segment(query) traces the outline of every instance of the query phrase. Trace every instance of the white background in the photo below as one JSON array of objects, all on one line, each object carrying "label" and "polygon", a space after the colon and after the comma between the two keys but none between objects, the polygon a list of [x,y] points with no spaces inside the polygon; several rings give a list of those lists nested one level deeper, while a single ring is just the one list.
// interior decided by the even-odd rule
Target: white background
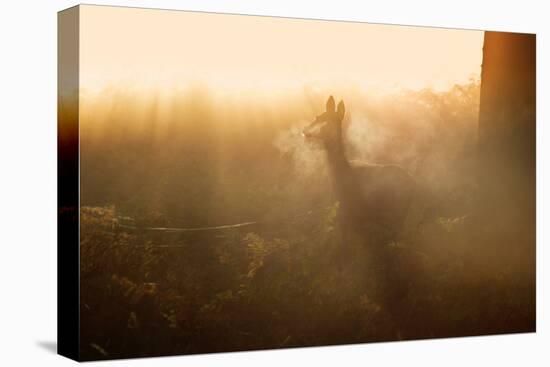
[{"label": "white background", "polygon": [[[76,4],[72,1],[41,0],[33,3],[29,1],[5,1],[0,11],[0,308],[0,366],[34,366],[69,365],[75,363],[54,353],[56,337],[56,12]],[[200,366],[371,365],[441,366],[488,365],[511,366],[548,366],[550,361],[550,339],[548,281],[550,264],[547,249],[549,237],[548,223],[549,147],[544,143],[549,137],[548,119],[549,83],[548,73],[549,53],[548,11],[544,1],[420,1],[358,1],[334,0],[329,2],[288,0],[204,1],[96,1],[97,4],[121,5],[312,18],[511,31],[536,32],[538,61],[537,162],[538,235],[537,252],[537,334],[463,338],[412,342],[384,343],[349,346],[224,354],[103,362],[104,365],[169,366]]]}]

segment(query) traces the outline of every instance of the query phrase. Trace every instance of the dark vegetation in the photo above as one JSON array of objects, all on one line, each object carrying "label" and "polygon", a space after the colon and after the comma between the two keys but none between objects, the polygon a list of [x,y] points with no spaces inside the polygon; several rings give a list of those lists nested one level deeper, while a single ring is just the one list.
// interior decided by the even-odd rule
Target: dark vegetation
[{"label": "dark vegetation", "polygon": [[[518,222],[513,236],[493,217],[477,214],[476,148],[479,84],[474,82],[445,91],[400,92],[385,98],[358,92],[341,91],[349,113],[345,125],[349,158],[379,163],[394,163],[406,168],[430,196],[428,201],[415,200],[405,233],[399,241],[384,244],[392,255],[384,265],[371,262],[368,249],[356,245],[342,260],[338,220],[340,205],[334,198],[322,151],[304,141],[299,132],[323,108],[327,93],[305,91],[269,99],[260,97],[221,98],[203,88],[170,93],[170,97],[109,90],[95,96],[84,95],[81,114],[81,353],[83,359],[136,357],[425,338],[534,331],[534,255],[526,244],[534,240],[534,233],[521,230],[530,226]],[[200,227],[249,222],[258,222],[241,228],[181,233],[147,232],[139,227]],[[403,292],[398,304],[391,304],[392,312],[380,301],[390,284],[400,284]],[[380,279],[380,266],[391,267],[390,279]],[[115,225],[128,222],[125,216],[133,218],[136,230]]]}]

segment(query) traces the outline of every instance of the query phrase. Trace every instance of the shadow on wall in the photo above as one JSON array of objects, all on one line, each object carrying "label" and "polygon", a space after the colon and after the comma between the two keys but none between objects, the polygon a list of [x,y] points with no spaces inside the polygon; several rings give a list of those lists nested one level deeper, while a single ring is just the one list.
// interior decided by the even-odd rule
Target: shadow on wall
[{"label": "shadow on wall", "polygon": [[52,353],[57,354],[57,342],[55,341],[38,341],[37,340],[36,345],[40,347],[46,351]]}]

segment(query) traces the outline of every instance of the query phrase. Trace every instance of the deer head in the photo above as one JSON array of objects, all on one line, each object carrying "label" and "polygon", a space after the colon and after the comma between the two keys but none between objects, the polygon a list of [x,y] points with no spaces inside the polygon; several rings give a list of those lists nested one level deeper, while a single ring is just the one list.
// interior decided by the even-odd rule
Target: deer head
[{"label": "deer head", "polygon": [[337,108],[335,106],[335,100],[331,95],[326,102],[326,111],[316,117],[314,121],[303,130],[302,134],[308,140],[321,142],[326,148],[331,148],[338,147],[342,144],[341,137],[341,126],[345,111],[345,107],[343,101],[339,101]]}]

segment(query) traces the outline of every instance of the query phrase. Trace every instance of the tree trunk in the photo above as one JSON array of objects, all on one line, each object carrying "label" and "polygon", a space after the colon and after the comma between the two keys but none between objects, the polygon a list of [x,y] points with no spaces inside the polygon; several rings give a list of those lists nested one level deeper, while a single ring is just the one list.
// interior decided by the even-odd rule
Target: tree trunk
[{"label": "tree trunk", "polygon": [[534,232],[535,218],[535,165],[536,143],[535,139],[536,121],[536,36],[532,34],[523,34],[499,32],[485,32],[482,65],[479,122],[479,163],[480,205],[483,213],[493,216],[503,224],[510,224],[514,227],[520,226],[525,230]]}]

